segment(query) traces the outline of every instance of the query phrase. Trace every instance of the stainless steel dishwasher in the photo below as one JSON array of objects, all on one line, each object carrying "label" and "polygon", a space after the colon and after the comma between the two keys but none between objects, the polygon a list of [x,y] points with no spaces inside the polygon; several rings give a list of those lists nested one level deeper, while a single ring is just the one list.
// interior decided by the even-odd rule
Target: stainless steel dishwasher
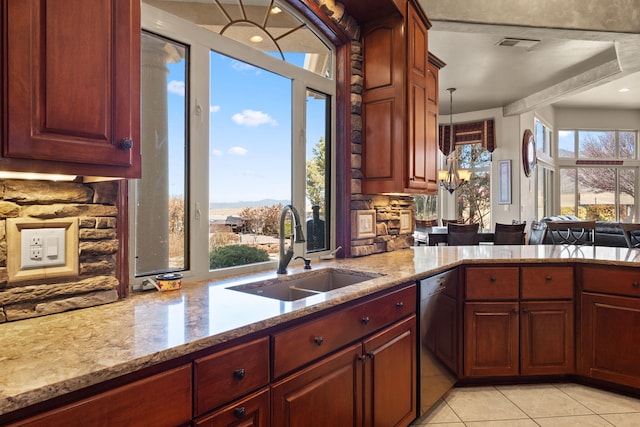
[{"label": "stainless steel dishwasher", "polygon": [[457,270],[453,269],[418,281],[419,297],[419,317],[418,350],[419,354],[418,407],[419,415],[423,415],[454,385],[457,379],[458,352],[457,329],[457,299],[458,283]]}]

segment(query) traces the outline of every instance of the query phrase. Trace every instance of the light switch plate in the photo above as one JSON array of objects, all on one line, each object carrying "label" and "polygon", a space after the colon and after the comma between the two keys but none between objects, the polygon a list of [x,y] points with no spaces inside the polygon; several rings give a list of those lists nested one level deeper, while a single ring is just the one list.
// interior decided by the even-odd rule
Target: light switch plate
[{"label": "light switch plate", "polygon": [[48,220],[40,220],[29,218],[10,218],[6,220],[7,254],[7,270],[9,282],[45,279],[56,277],[79,276],[79,250],[78,217],[65,218]]},{"label": "light switch plate", "polygon": [[39,268],[65,265],[65,248],[66,244],[65,240],[65,228],[26,228],[21,231],[21,254],[20,263],[21,269]]}]

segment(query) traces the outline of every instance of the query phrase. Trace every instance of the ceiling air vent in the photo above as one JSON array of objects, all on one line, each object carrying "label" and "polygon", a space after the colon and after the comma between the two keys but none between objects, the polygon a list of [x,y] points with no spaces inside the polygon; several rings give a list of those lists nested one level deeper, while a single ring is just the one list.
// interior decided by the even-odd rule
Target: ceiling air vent
[{"label": "ceiling air vent", "polygon": [[526,48],[530,48],[534,46],[540,42],[540,40],[527,39],[513,38],[504,38],[496,44],[497,46],[518,47]]}]

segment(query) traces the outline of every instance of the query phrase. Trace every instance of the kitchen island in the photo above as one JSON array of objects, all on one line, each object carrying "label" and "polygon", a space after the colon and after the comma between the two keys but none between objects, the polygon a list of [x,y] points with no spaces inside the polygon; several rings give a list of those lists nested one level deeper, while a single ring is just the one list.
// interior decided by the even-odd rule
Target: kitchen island
[{"label": "kitchen island", "polygon": [[[241,337],[274,328],[320,312],[327,311],[361,298],[464,264],[543,264],[557,263],[594,264],[612,267],[635,267],[640,260],[640,251],[627,248],[554,246],[486,246],[466,247],[419,247],[367,257],[324,262],[312,268],[332,267],[379,273],[383,276],[322,294],[296,301],[281,301],[227,289],[229,286],[276,277],[275,271],[220,280],[185,284],[181,291],[141,293],[111,304],[1,325],[0,370],[0,414],[6,414],[172,360],[176,360]],[[302,272],[302,268],[292,268],[290,274]]]}]

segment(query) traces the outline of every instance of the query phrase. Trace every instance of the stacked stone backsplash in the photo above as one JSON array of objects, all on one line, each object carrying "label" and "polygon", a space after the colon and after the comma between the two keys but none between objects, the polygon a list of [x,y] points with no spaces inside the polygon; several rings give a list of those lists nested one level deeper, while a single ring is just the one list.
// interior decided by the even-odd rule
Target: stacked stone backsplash
[{"label": "stacked stone backsplash", "polygon": [[[363,69],[362,45],[360,39],[360,28],[355,20],[349,16],[342,4],[333,0],[315,0],[322,10],[351,37],[351,145],[351,211],[376,209],[376,238],[352,239],[351,244],[351,255],[355,257],[407,248],[414,243],[413,234],[413,214],[415,206],[412,196],[407,195],[391,196],[362,194],[361,184],[362,176],[362,113]],[[400,210],[412,210],[411,230],[400,234]],[[352,229],[357,224],[351,224]]]},{"label": "stacked stone backsplash", "polygon": [[[118,183],[108,182],[88,184],[60,182],[11,180],[0,180],[0,323],[18,320],[103,304],[118,300],[118,283],[116,265],[116,256],[118,251],[117,226],[117,207]],[[6,222],[7,218],[25,218],[42,220],[78,217],[79,235],[79,276],[9,282],[7,271],[7,255]]]}]

